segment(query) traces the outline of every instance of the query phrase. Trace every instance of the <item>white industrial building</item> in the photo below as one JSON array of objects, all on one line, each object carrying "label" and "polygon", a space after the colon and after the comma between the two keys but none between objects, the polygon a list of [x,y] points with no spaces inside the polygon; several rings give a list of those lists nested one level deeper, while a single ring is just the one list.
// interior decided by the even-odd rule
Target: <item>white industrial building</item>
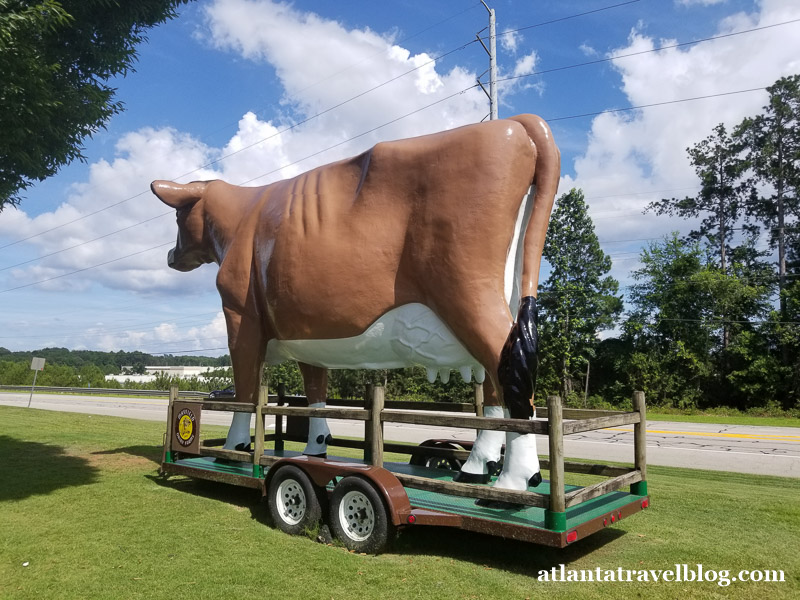
[{"label": "white industrial building", "polygon": [[[154,381],[160,373],[170,377],[178,377],[184,379],[189,379],[193,377],[204,379],[206,374],[210,371],[218,369],[218,367],[198,366],[145,366],[145,374],[125,375],[127,374],[109,375],[105,376],[105,380],[129,381],[137,383],[144,383]],[[123,373],[132,371],[133,366],[122,366]]]}]

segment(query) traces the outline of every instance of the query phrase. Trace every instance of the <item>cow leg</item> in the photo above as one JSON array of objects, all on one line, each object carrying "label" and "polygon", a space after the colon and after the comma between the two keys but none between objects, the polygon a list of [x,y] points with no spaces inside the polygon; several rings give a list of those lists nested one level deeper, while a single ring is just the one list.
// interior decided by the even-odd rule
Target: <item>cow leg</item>
[{"label": "cow leg", "polygon": [[[481,315],[466,315],[448,323],[459,338],[466,343],[469,350],[485,367],[492,383],[484,415],[497,418],[531,419],[534,413],[532,405],[533,385],[537,364],[536,356],[538,340],[536,329],[537,317],[535,299],[525,298],[513,324],[505,303],[494,312],[485,308],[498,302],[475,302],[485,309]],[[536,485],[541,478],[534,434],[505,434],[501,432],[481,431],[467,460],[454,481],[485,483],[489,480],[492,463],[499,459],[499,450],[505,439],[506,451],[503,471],[495,483],[496,487],[526,491],[529,482]],[[509,412],[500,412],[499,403]],[[485,385],[485,391],[491,386]]]},{"label": "cow leg", "polygon": [[[325,408],[327,395],[327,379],[328,373],[326,368],[317,367],[299,362],[299,366],[304,383],[304,388],[309,408]],[[305,455],[325,457],[327,452],[327,446],[332,440],[326,419],[312,416],[309,420],[309,430],[307,446],[303,451]]]},{"label": "cow leg", "polygon": [[[505,431],[479,430],[473,447],[467,460],[453,479],[454,481],[466,483],[488,483],[490,478],[501,458],[502,446],[505,441]],[[490,418],[508,418],[508,411],[501,406],[493,385],[489,378],[483,383],[484,397],[484,416]]]},{"label": "cow leg", "polygon": [[[261,383],[267,341],[260,323],[256,319],[244,317],[237,312],[230,309],[224,308],[228,332],[229,345],[236,389],[236,401],[240,402],[256,404]],[[252,413],[235,412],[223,449],[250,449],[250,429]]]},{"label": "cow leg", "polygon": [[[535,297],[524,297],[521,302],[516,321],[509,334],[503,349],[498,370],[498,377],[511,418],[520,419],[531,419],[536,415],[532,405],[533,392],[538,362],[538,336],[537,325],[538,315]],[[524,434],[510,432],[506,433],[506,449],[503,470],[493,487],[523,491],[528,489],[529,485],[537,486],[541,481],[535,434]]]},{"label": "cow leg", "polygon": [[[448,307],[448,312],[440,311],[445,321],[470,352],[484,367],[488,376],[484,384],[484,416],[491,418],[503,418],[508,416],[503,407],[502,389],[499,384],[497,369],[499,365],[501,351],[508,333],[512,326],[511,316],[502,298],[483,298],[472,295],[460,295],[456,301]],[[468,483],[487,483],[501,456],[501,451],[505,436],[504,432],[485,430],[479,430],[470,455],[458,474],[454,477],[454,481]],[[465,298],[476,298],[475,302],[466,302]],[[496,306],[495,310],[486,308]]]}]

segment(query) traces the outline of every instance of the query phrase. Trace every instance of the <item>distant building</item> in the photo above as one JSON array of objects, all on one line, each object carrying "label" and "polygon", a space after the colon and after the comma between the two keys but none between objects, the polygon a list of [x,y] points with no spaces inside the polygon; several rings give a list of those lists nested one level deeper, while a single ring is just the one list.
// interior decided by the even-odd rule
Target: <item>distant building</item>
[{"label": "distant building", "polygon": [[[205,379],[205,375],[210,371],[218,369],[218,367],[198,366],[144,366],[146,374],[130,375],[123,374],[113,375],[106,375],[105,380],[131,381],[137,383],[144,383],[154,381],[159,374],[162,373],[170,377],[178,377],[184,379],[188,379],[194,377],[201,379]],[[122,373],[133,371],[133,366],[122,366]]]}]

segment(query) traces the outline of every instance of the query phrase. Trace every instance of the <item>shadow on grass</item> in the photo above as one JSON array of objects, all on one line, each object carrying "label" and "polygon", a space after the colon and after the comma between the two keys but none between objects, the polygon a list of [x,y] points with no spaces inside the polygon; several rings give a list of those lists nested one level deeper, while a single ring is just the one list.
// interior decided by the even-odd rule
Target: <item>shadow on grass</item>
[{"label": "shadow on grass", "polygon": [[239,507],[249,509],[253,512],[253,518],[261,520],[260,516],[256,518],[256,513],[266,513],[266,506],[261,511],[260,493],[256,490],[224,483],[200,479],[194,479],[178,475],[172,475],[168,478],[158,475],[146,475],[148,479],[161,486],[168,487],[175,490],[196,495],[205,498],[233,505]]},{"label": "shadow on grass", "polygon": [[534,577],[542,570],[550,572],[552,568],[558,569],[561,564],[567,565],[613,541],[625,536],[625,531],[611,528],[602,530],[563,549],[547,547],[528,542],[507,539],[453,528],[437,527],[414,527],[403,530],[394,544],[393,552],[402,555],[425,555],[470,562],[488,568],[501,570]]},{"label": "shadow on grass", "polygon": [[98,480],[99,470],[82,457],[67,455],[61,447],[52,445],[20,440],[0,435],[0,501],[19,500],[35,495],[47,494],[62,488],[92,484]]},{"label": "shadow on grass", "polygon": [[158,465],[161,464],[162,446],[142,445],[137,445],[103,451],[93,452],[92,455],[115,455],[119,454],[133,456],[143,458],[149,460]]}]

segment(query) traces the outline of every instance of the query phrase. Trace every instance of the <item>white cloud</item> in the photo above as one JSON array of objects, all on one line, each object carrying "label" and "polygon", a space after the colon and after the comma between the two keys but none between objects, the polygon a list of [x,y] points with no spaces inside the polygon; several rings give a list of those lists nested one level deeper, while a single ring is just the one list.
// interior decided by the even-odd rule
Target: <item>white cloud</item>
[{"label": "white cloud", "polygon": [[[575,179],[564,177],[561,191],[577,186],[585,189],[600,239],[632,239],[658,236],[679,229],[686,232],[690,225],[679,219],[643,217],[640,212],[650,201],[663,197],[691,195],[699,184],[686,156],[686,148],[707,137],[715,125],[722,122],[732,127],[746,116],[758,114],[766,101],[766,92],[752,92],[651,108],[631,113],[602,114],[594,119],[585,152],[575,160]],[[800,42],[796,27],[789,25],[681,48],[674,48],[627,58],[622,55],[672,44],[675,40],[655,40],[635,30],[631,32],[628,45],[613,52],[615,68],[622,78],[622,89],[632,106],[725,93],[770,85],[780,77],[800,71]],[[791,0],[763,0],[760,12],[754,14],[736,13],[718,24],[719,33],[739,31],[800,17],[800,6]],[[624,267],[626,273],[632,265],[629,261]]]},{"label": "white cloud", "polygon": [[506,29],[498,36],[503,50],[510,54],[516,54],[520,43],[524,40],[523,36],[517,32]]}]

